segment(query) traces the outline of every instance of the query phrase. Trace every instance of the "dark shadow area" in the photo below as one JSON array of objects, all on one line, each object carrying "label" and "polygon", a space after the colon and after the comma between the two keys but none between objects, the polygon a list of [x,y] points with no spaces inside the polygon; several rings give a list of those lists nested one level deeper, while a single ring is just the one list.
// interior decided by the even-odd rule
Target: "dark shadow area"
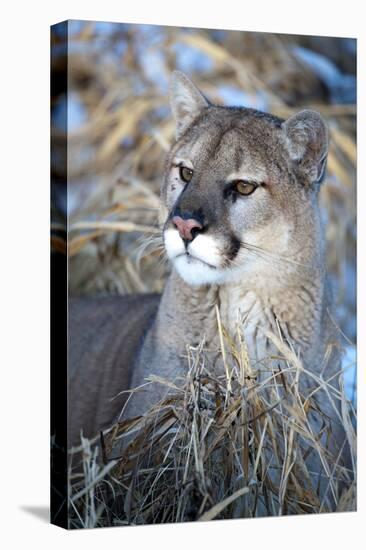
[{"label": "dark shadow area", "polygon": [[37,518],[44,522],[49,523],[50,521],[50,510],[49,506],[20,506],[20,509],[25,512],[32,515]]}]

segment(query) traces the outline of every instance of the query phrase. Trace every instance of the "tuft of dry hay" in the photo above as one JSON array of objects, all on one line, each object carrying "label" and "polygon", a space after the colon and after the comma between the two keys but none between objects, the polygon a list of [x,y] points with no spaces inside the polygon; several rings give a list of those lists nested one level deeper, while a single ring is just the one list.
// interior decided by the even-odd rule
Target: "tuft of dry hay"
[{"label": "tuft of dry hay", "polygon": [[[356,457],[355,412],[345,396],[342,384],[338,390],[329,381],[314,375],[314,390],[306,398],[299,389],[299,380],[306,374],[298,357],[274,333],[271,338],[278,346],[278,356],[270,356],[264,363],[272,365],[266,379],[259,381],[257,368],[250,363],[245,342],[238,326],[238,339],[234,344],[219,322],[221,352],[226,368],[223,374],[214,373],[204,341],[197,347],[187,347],[187,376],[177,385],[154,376],[147,382],[163,384],[171,393],[141,417],[121,421],[92,442],[82,438],[80,448],[71,450],[69,500],[70,528],[121,525],[132,525],[234,518],[244,518],[338,511],[356,510]],[[331,406],[340,411],[346,436],[343,451],[349,453],[351,467],[344,466],[340,457],[332,452],[332,429],[326,413],[320,410],[314,397],[320,389],[327,392]],[[322,429],[318,432],[314,430],[314,417]]]}]

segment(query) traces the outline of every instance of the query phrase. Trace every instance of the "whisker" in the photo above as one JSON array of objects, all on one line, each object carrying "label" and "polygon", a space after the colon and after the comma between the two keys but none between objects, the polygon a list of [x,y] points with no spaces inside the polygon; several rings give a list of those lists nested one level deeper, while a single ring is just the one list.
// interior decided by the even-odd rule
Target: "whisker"
[{"label": "whisker", "polygon": [[167,255],[165,253],[165,249],[164,249],[159,252],[159,257],[158,262],[157,264],[159,268],[163,268],[169,263]]},{"label": "whisker", "polygon": [[140,266],[141,259],[153,253],[164,249],[163,237],[162,234],[155,234],[153,235],[145,236],[141,237],[140,241],[141,241],[137,249],[137,265]]},{"label": "whisker", "polygon": [[252,244],[241,241],[241,246],[251,252],[259,254],[272,260],[276,261],[280,263],[282,262],[302,267],[314,269],[311,264],[305,264],[279,254],[274,253]]}]

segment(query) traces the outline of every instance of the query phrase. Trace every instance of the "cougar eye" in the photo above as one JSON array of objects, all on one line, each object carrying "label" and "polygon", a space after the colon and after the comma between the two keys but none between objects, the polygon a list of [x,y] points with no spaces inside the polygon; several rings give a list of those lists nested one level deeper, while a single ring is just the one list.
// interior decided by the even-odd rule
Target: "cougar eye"
[{"label": "cougar eye", "polygon": [[257,187],[257,184],[250,182],[242,180],[239,180],[234,183],[234,188],[237,193],[247,196],[253,193]]},{"label": "cougar eye", "polygon": [[179,173],[180,177],[183,181],[187,183],[190,182],[193,176],[193,170],[190,169],[184,166],[180,166],[179,169]]}]

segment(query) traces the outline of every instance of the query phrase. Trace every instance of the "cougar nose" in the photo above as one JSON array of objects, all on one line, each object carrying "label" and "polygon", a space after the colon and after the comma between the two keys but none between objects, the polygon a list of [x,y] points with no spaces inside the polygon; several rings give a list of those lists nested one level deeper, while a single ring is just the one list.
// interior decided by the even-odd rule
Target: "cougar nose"
[{"label": "cougar nose", "polygon": [[174,216],[172,219],[172,223],[176,226],[182,239],[192,241],[203,228],[202,224],[194,218],[184,219],[179,216]]}]

